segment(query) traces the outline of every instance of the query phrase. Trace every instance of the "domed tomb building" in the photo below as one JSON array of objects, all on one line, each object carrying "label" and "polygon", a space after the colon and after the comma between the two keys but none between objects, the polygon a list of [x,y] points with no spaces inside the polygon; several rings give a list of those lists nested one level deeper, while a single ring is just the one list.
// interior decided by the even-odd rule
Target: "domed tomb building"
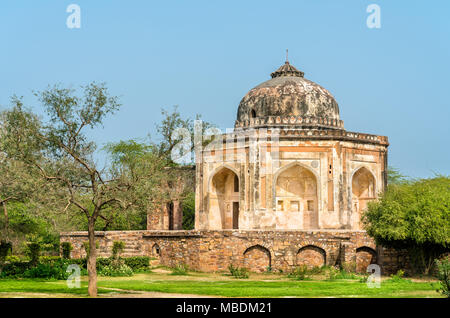
[{"label": "domed tomb building", "polygon": [[338,229],[361,230],[361,212],[367,207],[367,202],[374,199],[384,190],[386,183],[387,151],[388,143],[387,137],[346,131],[339,114],[339,106],[330,92],[316,83],[304,78],[304,74],[287,62],[271,74],[272,78],[250,90],[242,99],[238,108],[234,131],[215,138],[213,142],[197,155],[196,178],[196,230],[221,230],[230,229],[253,230],[315,230]]},{"label": "domed tomb building", "polygon": [[[190,268],[203,271],[226,271],[229,265],[245,267],[253,271],[281,270],[290,271],[298,265],[312,266],[353,264],[358,271],[365,272],[371,263],[378,263],[384,273],[394,272],[404,265],[395,251],[376,245],[363,229],[360,217],[370,200],[374,200],[386,187],[388,137],[346,131],[340,117],[338,104],[329,91],[304,77],[303,73],[287,62],[271,74],[271,79],[250,90],[240,101],[233,130],[216,135],[206,147],[196,147],[195,186],[196,191],[195,230],[182,230],[182,209],[179,202],[170,202],[159,211],[152,211],[148,214],[147,230],[95,232],[99,242],[99,256],[110,257],[114,241],[121,240],[126,246],[123,256],[147,255],[157,258],[159,263],[168,266],[186,264]],[[61,233],[61,242],[68,241],[73,245],[72,257],[86,256],[82,243],[87,240],[87,232]]]}]

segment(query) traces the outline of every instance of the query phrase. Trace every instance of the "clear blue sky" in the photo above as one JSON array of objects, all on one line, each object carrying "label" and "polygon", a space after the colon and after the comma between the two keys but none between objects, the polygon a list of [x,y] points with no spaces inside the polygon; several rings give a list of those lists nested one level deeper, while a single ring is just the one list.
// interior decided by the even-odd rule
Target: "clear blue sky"
[{"label": "clear blue sky", "polygon": [[[255,1],[182,1],[42,0],[38,1],[2,0],[0,6],[0,105],[7,108],[11,94],[23,95],[29,104],[35,105],[31,91],[44,89],[48,84],[60,83],[76,86],[93,81],[105,81],[113,94],[121,96],[123,107],[120,112],[106,121],[104,128],[93,132],[93,138],[101,145],[109,141],[142,137],[155,132],[155,124],[161,119],[160,108],[178,105],[183,116],[194,117],[196,113],[222,128],[233,127],[239,101],[248,90],[269,78],[269,74],[284,62],[285,49],[289,48],[290,62],[305,73],[305,77],[327,88],[336,98],[347,130],[385,135],[390,139],[389,164],[399,168],[405,174],[416,177],[430,177],[435,172],[450,174],[450,86],[450,1],[334,1]],[[371,2],[381,6],[381,29],[369,29],[366,25],[366,8]],[[81,6],[81,29],[68,29],[66,8],[71,2]]]}]

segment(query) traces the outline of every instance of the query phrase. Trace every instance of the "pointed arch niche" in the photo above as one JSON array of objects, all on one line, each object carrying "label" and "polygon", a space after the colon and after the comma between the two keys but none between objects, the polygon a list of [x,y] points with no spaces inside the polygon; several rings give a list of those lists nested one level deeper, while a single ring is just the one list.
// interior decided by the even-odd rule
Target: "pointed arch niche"
[{"label": "pointed arch niche", "polygon": [[210,196],[209,204],[210,214],[210,227],[217,229],[239,229],[239,179],[236,173],[227,167],[223,167],[216,172],[211,179]]},{"label": "pointed arch niche", "polygon": [[292,166],[288,167],[279,174],[276,180],[275,188],[276,206],[276,211],[285,215],[285,220],[296,220],[295,215],[300,215],[300,225],[296,228],[309,229],[318,229],[318,198],[317,179],[313,172],[299,164],[293,164]]},{"label": "pointed arch niche", "polygon": [[365,167],[361,167],[353,174],[352,181],[352,212],[354,219],[353,223],[354,225],[354,229],[362,229],[361,217],[362,213],[367,207],[368,202],[373,201],[376,197],[376,188],[375,179],[372,173]]}]

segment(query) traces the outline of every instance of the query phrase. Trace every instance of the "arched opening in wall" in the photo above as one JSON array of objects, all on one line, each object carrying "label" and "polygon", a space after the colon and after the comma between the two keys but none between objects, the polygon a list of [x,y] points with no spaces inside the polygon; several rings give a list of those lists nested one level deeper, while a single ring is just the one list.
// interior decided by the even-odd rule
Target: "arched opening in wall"
[{"label": "arched opening in wall", "polygon": [[213,176],[210,198],[210,215],[214,221],[215,224],[220,224],[221,229],[237,229],[239,226],[239,177],[231,170],[224,167]]},{"label": "arched opening in wall", "polygon": [[296,265],[300,266],[305,265],[309,268],[318,267],[323,267],[326,263],[326,251],[321,248],[313,245],[309,245],[304,247],[300,248],[296,256]]},{"label": "arched opening in wall", "polygon": [[364,273],[367,271],[367,267],[371,264],[377,264],[377,254],[375,250],[369,247],[363,246],[365,247],[360,247],[356,249],[356,271],[359,272]]},{"label": "arched opening in wall", "polygon": [[174,206],[173,202],[168,202],[170,203],[167,203],[168,216],[169,226],[168,225],[169,230],[173,230],[174,228]]},{"label": "arched opening in wall", "polygon": [[155,257],[159,258],[161,254],[160,246],[156,243],[152,246],[152,252],[151,252],[153,257]]},{"label": "arched opening in wall", "polygon": [[256,118],[256,112],[253,108],[250,112],[250,118]]},{"label": "arched opening in wall", "polygon": [[248,248],[244,253],[244,267],[248,269],[253,272],[264,272],[268,270],[271,266],[271,258],[270,251],[266,248],[260,245],[256,245]]},{"label": "arched opening in wall", "polygon": [[352,180],[352,206],[353,218],[354,229],[362,229],[361,218],[362,213],[367,207],[367,203],[375,199],[375,179],[371,172],[367,168],[363,167],[354,173]]},{"label": "arched opening in wall", "polygon": [[317,183],[315,175],[307,169],[299,165],[294,165],[278,175],[276,183],[276,207],[277,211],[284,211],[289,217],[289,213],[300,212],[302,217],[302,224],[301,228],[306,229],[318,229],[318,206]]}]

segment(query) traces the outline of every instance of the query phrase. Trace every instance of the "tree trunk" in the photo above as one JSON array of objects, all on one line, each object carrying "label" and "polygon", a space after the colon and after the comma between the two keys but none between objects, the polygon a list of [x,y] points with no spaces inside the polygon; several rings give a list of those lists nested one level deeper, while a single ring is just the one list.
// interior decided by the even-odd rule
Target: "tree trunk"
[{"label": "tree trunk", "polygon": [[88,286],[88,293],[90,297],[97,297],[97,281],[96,260],[97,252],[96,248],[95,233],[94,231],[95,219],[91,217],[88,222],[88,230],[89,248],[88,263],[87,261],[88,277],[89,281]]}]

